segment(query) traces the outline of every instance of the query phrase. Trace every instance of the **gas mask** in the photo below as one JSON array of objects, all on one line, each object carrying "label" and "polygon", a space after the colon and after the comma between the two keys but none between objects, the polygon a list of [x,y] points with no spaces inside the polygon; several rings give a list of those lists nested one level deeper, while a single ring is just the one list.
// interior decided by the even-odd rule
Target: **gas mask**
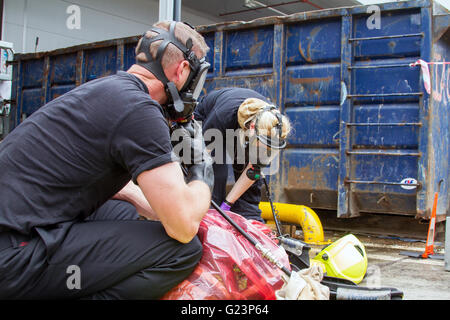
[{"label": "gas mask", "polygon": [[[179,123],[186,122],[191,119],[196,106],[198,98],[202,91],[210,64],[205,61],[205,58],[199,59],[191,49],[193,45],[191,38],[187,39],[186,44],[181,43],[175,36],[175,28],[176,22],[170,22],[169,31],[155,27],[149,30],[158,34],[151,38],[147,38],[144,33],[139,50],[136,54],[145,53],[148,62],[136,61],[136,64],[142,66],[148,70],[159,80],[164,84],[165,89],[168,100],[166,106],[167,117],[172,121]],[[189,62],[190,68],[190,73],[182,89],[179,91],[174,83],[169,81],[164,72],[162,65],[162,58],[167,47],[170,43],[176,46],[183,54],[185,59]],[[150,47],[153,42],[163,40],[159,46],[154,59],[150,53]]]},{"label": "gas mask", "polygon": [[275,128],[276,134],[275,136],[262,135],[259,129],[259,119],[263,112],[267,111],[276,110],[276,106],[269,105],[258,113],[255,118],[255,127],[254,134],[249,135],[244,137],[245,141],[246,157],[253,166],[247,171],[247,175],[250,179],[255,180],[259,179],[263,175],[269,175],[277,172],[278,167],[273,166],[273,164],[278,161],[273,161],[278,158],[281,150],[285,148],[287,144],[286,140],[282,138],[282,119],[281,114],[277,112],[273,113],[277,119],[277,124]]}]

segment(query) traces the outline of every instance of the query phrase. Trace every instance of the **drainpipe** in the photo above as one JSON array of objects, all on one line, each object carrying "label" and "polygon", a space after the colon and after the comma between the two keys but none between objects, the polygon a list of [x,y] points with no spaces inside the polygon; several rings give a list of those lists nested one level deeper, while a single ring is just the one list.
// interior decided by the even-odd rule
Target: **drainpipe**
[{"label": "drainpipe", "polygon": [[174,20],[177,21],[181,21],[181,12],[182,0],[175,0],[174,13]]},{"label": "drainpipe", "polygon": [[159,21],[181,21],[181,0],[159,0]]},{"label": "drainpipe", "polygon": [[27,6],[28,0],[24,0],[23,19],[23,25],[22,44],[22,53],[25,53],[26,51],[26,46],[27,28]]}]

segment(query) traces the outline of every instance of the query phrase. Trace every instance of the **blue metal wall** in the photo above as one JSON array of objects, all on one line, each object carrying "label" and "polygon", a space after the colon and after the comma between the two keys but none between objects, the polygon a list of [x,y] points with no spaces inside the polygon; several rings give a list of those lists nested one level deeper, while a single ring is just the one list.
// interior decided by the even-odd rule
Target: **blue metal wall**
[{"label": "blue metal wall", "polygon": [[[234,22],[201,27],[199,31],[203,34],[210,48],[207,58],[211,65],[204,93],[223,87],[234,86],[252,88],[266,96],[283,109],[293,123],[293,133],[289,139],[288,149],[282,153],[280,174],[271,177],[271,188],[276,200],[302,204],[315,208],[338,210],[338,217],[352,217],[364,212],[376,212],[429,217],[434,194],[441,180],[438,214],[445,214],[449,205],[449,146],[449,65],[430,66],[434,92],[429,96],[424,89],[420,68],[408,66],[419,58],[429,61],[448,61],[449,44],[448,27],[448,13],[437,17],[433,16],[432,2],[425,0],[381,5],[381,29],[367,29],[367,6],[316,11],[281,17],[272,17],[245,23]],[[133,64],[137,36],[58,50],[48,53],[17,56],[13,88],[16,99],[16,107],[12,127],[46,102],[87,81],[125,69]]]},{"label": "blue metal wall", "polygon": [[[289,147],[283,154],[280,173],[272,179],[272,190],[277,200],[307,205],[314,208],[337,210],[338,217],[354,217],[363,212],[376,212],[429,217],[434,193],[441,180],[438,214],[445,214],[448,207],[448,110],[448,100],[438,102],[425,92],[422,82],[420,67],[409,67],[417,59],[448,61],[448,38],[433,31],[433,3],[429,1],[411,1],[381,5],[381,25],[379,29],[369,29],[367,7],[356,7],[303,13],[284,18],[269,18],[256,20],[251,23],[231,23],[205,27],[202,31],[215,51],[208,56],[213,66],[205,91],[228,86],[245,86],[257,90],[279,105],[292,121],[294,131],[289,140]],[[434,23],[448,28],[448,13],[442,19]],[[433,82],[437,77],[432,73]],[[449,90],[440,86],[441,91]],[[432,56],[435,51],[441,54]]]}]

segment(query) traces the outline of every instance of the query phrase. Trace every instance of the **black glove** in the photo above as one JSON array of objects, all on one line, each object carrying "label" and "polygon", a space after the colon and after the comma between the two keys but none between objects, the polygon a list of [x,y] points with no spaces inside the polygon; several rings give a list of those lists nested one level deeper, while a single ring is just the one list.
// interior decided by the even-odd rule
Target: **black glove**
[{"label": "black glove", "polygon": [[212,160],[210,156],[209,159],[205,159],[200,163],[187,166],[188,173],[187,176],[187,181],[188,183],[195,180],[199,180],[205,182],[208,186],[212,194],[214,183],[214,174],[212,164]]},{"label": "black glove", "polygon": [[180,157],[183,164],[188,165],[200,163],[203,161],[204,157],[208,157],[202,131],[200,124],[197,121],[193,120],[187,123],[179,124],[175,129],[172,134],[172,138],[173,138],[172,142]]},{"label": "black glove", "polygon": [[183,151],[191,151],[187,154],[183,154],[181,158],[184,165],[187,169],[187,181],[188,183],[195,180],[200,180],[206,183],[212,192],[214,184],[214,175],[212,166],[213,162],[209,153],[207,152],[200,124],[197,121],[193,120],[185,124],[179,125],[176,130],[180,130],[176,134],[181,137],[181,145]]}]

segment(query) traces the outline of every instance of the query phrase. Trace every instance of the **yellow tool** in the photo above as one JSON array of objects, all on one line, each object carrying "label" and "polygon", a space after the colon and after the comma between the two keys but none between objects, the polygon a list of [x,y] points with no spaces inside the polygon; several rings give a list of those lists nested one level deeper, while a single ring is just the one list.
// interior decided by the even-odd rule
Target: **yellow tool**
[{"label": "yellow tool", "polygon": [[[330,243],[330,241],[324,241],[324,234],[322,225],[319,218],[315,212],[307,206],[281,203],[274,203],[279,219],[282,222],[300,225],[304,234],[304,242],[311,244],[321,245]],[[260,202],[259,208],[262,210],[262,218],[267,221],[274,221],[272,210],[269,202]]]}]

